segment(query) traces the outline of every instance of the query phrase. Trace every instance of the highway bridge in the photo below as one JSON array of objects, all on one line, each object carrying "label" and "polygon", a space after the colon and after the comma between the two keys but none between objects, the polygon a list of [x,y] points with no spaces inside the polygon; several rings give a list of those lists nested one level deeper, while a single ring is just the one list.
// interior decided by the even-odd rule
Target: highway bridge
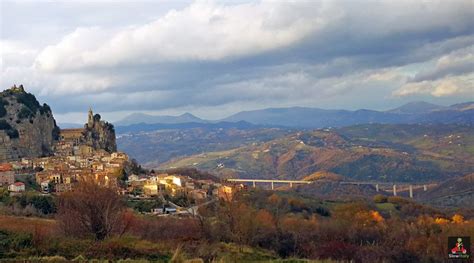
[{"label": "highway bridge", "polygon": [[271,185],[271,189],[274,190],[274,184],[277,183],[289,184],[290,188],[291,186],[292,188],[293,184],[309,184],[313,183],[311,181],[293,180],[282,180],[264,179],[227,179],[228,182],[241,183],[252,183],[254,188],[255,186],[256,188],[256,183],[270,183]]},{"label": "highway bridge", "polygon": [[[423,191],[428,191],[428,186],[432,187],[437,185],[435,184],[420,184],[400,183],[392,182],[394,183],[386,182],[360,181],[330,181],[331,182],[337,182],[341,184],[360,185],[374,185],[377,193],[384,187],[384,190],[392,192],[395,197],[399,192],[408,191],[409,193],[409,197],[413,199],[413,191],[417,189],[423,189]],[[228,182],[235,183],[251,183],[255,189],[257,183],[271,183],[271,189],[274,190],[275,188],[275,184],[288,184],[291,188],[295,184],[312,184],[316,181],[292,180],[266,179],[227,179]],[[329,180],[322,179],[317,181],[328,182]]]}]

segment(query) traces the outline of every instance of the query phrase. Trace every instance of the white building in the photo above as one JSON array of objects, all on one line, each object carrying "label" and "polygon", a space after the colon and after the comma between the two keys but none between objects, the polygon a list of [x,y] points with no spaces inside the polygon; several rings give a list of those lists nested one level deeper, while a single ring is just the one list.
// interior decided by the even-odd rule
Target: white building
[{"label": "white building", "polygon": [[11,192],[24,192],[25,190],[25,184],[22,182],[16,182],[14,183],[10,185],[9,184],[8,190]]}]

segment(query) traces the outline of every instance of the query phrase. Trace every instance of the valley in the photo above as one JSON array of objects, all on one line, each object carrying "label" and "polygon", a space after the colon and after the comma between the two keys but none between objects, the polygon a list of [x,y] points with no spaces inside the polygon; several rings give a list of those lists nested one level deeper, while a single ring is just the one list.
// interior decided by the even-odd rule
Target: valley
[{"label": "valley", "polygon": [[130,135],[118,138],[119,147],[134,157],[134,152],[128,149],[148,147],[150,149],[162,149],[164,150],[149,151],[147,157],[135,156],[151,168],[165,169],[181,167],[192,167],[211,172],[224,178],[248,178],[301,179],[317,171],[327,171],[344,176],[352,180],[396,182],[424,182],[442,180],[474,172],[474,131],[470,125],[365,124],[333,129],[302,130],[298,131],[280,128],[269,128],[239,129],[233,128],[209,130],[204,129],[164,130]]}]

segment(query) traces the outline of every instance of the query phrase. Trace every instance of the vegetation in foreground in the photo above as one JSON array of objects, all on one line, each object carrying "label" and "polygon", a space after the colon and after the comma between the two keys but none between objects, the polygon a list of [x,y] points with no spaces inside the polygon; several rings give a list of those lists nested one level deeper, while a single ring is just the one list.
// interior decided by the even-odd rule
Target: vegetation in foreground
[{"label": "vegetation in foreground", "polygon": [[[375,196],[372,201],[350,202],[329,202],[292,192],[277,192],[260,190],[240,191],[229,200],[222,200],[200,208],[198,217],[155,217],[137,214],[126,207],[123,199],[112,190],[86,182],[73,192],[59,196],[54,201],[55,211],[42,217],[0,215],[0,258],[15,260],[66,260],[103,259],[113,260],[128,259],[162,262],[182,262],[193,259],[197,262],[243,262],[254,261],[299,262],[295,259],[365,262],[444,262],[447,236],[474,236],[474,224],[472,211],[452,213],[435,209],[398,197]],[[12,212],[3,208],[3,213]],[[4,204],[4,208],[15,204]]]}]

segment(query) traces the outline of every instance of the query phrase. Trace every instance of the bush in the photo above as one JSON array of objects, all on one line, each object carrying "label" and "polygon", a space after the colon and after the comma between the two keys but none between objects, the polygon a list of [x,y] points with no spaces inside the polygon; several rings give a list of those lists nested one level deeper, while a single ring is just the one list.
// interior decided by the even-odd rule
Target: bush
[{"label": "bush", "polygon": [[373,197],[373,201],[376,203],[386,203],[387,201],[387,197],[383,195],[379,194],[378,194]]},{"label": "bush", "polygon": [[[45,215],[52,214],[56,212],[56,204],[51,196],[45,196],[29,193],[25,193],[19,196],[11,197],[8,204],[13,207],[16,205],[15,210],[17,211],[20,209],[25,209],[29,211],[33,210],[32,208],[36,209],[40,214]],[[26,212],[28,211],[23,211]]]},{"label": "bush", "polygon": [[55,122],[55,126],[52,131],[52,135],[53,139],[57,141],[58,140],[60,139],[60,129],[58,126],[57,127]]},{"label": "bush", "polygon": [[20,111],[17,115],[18,119],[27,119],[34,116],[34,113],[28,108],[24,106],[23,106]]},{"label": "bush", "polygon": [[4,130],[9,137],[13,139],[14,138],[18,138],[19,136],[19,132],[15,129],[5,120],[0,120],[0,130]]},{"label": "bush", "polygon": [[163,206],[163,202],[161,200],[157,199],[155,200],[145,200],[131,201],[127,202],[127,206],[132,208],[137,211],[140,212],[144,213],[145,212],[152,212],[150,211],[154,208],[159,208]]},{"label": "bush", "polygon": [[127,258],[140,259],[138,258],[146,259],[154,261],[163,261],[167,262],[170,257],[161,252],[162,248],[155,244],[151,242],[142,240],[138,240],[134,238],[123,237],[125,238],[116,238],[110,239],[97,243],[92,246],[84,253],[87,258],[93,258],[122,259]]},{"label": "bush", "polygon": [[1,118],[5,116],[6,116],[7,112],[6,108],[5,107],[6,104],[5,101],[4,101],[0,99],[0,118]]},{"label": "bush", "polygon": [[12,249],[14,251],[20,251],[26,248],[28,248],[32,247],[33,242],[32,241],[32,236],[31,234],[21,233],[13,233],[8,231],[2,230],[0,230],[0,259],[2,256],[2,254],[7,253],[12,253]]},{"label": "bush", "polygon": [[11,125],[5,120],[0,120],[0,130],[8,130],[12,129]]},{"label": "bush", "polygon": [[387,198],[387,200],[388,202],[393,204],[396,205],[400,205],[410,203],[411,201],[402,197],[396,196],[391,196]]},{"label": "bush", "polygon": [[48,104],[44,103],[42,107],[40,107],[40,113],[41,115],[48,114],[52,112],[50,106]]},{"label": "bush", "polygon": [[12,139],[14,139],[19,138],[19,134],[18,130],[14,129],[9,130],[7,131],[7,135]]},{"label": "bush", "polygon": [[35,96],[30,93],[22,92],[20,93],[15,93],[15,95],[17,99],[18,102],[26,106],[26,108],[30,110],[30,112],[31,112],[35,113],[41,106],[37,100],[36,100]]},{"label": "bush", "polygon": [[58,210],[57,219],[62,231],[69,236],[82,237],[93,237],[99,241],[116,234],[123,233],[126,221],[123,218],[125,208],[123,200],[114,189],[105,187],[97,184],[95,182],[83,181],[77,185],[74,191],[64,193],[58,197]]}]

